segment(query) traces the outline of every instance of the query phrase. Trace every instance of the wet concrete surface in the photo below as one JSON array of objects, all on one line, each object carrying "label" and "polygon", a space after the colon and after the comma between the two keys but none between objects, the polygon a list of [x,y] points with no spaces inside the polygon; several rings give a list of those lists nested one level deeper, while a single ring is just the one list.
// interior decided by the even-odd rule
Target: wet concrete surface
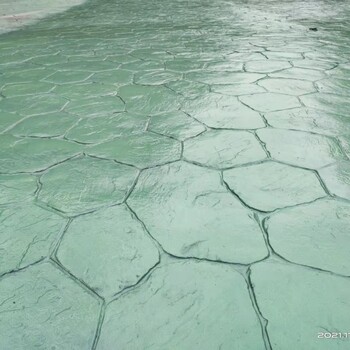
[{"label": "wet concrete surface", "polygon": [[198,350],[231,349],[319,350],[350,349],[350,160],[350,62],[349,1],[336,1],[255,1],[92,1],[45,19],[22,30],[2,35],[0,39],[0,349]]}]

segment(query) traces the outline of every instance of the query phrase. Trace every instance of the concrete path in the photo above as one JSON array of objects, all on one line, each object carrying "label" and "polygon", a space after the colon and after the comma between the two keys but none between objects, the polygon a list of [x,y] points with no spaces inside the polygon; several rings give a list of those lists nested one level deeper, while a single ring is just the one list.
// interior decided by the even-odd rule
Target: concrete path
[{"label": "concrete path", "polygon": [[83,5],[45,19],[27,28],[0,36],[0,350],[220,350],[345,350],[350,348],[350,36],[350,2],[332,1],[243,0],[165,0],[143,1],[91,0]]}]

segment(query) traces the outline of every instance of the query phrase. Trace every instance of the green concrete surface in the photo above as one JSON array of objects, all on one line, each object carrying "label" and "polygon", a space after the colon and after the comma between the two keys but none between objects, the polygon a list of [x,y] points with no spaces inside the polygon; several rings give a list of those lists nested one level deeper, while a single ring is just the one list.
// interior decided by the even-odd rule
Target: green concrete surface
[{"label": "green concrete surface", "polygon": [[303,0],[172,0],[91,0],[63,12],[59,12],[81,1],[1,1],[0,5],[0,32],[20,29],[0,35],[0,350],[350,350],[350,1]]}]

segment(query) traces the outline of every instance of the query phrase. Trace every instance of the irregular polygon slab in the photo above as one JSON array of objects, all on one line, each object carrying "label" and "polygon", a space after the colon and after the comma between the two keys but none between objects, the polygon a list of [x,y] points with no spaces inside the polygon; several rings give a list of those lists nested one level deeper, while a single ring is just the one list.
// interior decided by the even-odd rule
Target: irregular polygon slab
[{"label": "irregular polygon slab", "polygon": [[317,109],[322,110],[326,112],[339,114],[342,115],[348,115],[350,108],[350,102],[348,96],[342,96],[331,94],[316,93],[314,94],[306,95],[300,97],[303,103],[308,107]]},{"label": "irregular polygon slab", "polygon": [[321,79],[325,77],[325,73],[321,71],[294,67],[292,68],[286,69],[282,71],[269,74],[270,77],[277,78],[287,78],[301,80],[316,81]]},{"label": "irregular polygon slab", "polygon": [[134,79],[136,84],[153,85],[159,85],[167,83],[171,81],[178,80],[181,78],[181,75],[173,72],[164,71],[158,70],[154,70],[156,71],[152,71],[136,73]]},{"label": "irregular polygon slab", "polygon": [[208,126],[214,128],[218,128],[247,129],[253,129],[265,127],[264,122],[259,113],[245,106],[234,97],[228,96],[221,96],[214,93],[201,96],[201,97],[188,102],[184,109],[187,112],[192,116],[204,123]]},{"label": "irregular polygon slab", "polygon": [[54,85],[50,83],[44,82],[37,82],[35,83],[26,83],[16,84],[6,85],[1,91],[3,96],[10,97],[18,96],[33,95],[45,93],[47,93],[53,89]]},{"label": "irregular polygon slab", "polygon": [[282,94],[270,93],[263,93],[259,94],[240,96],[240,100],[245,104],[256,110],[263,112],[269,112],[279,110],[289,109],[291,108],[300,107],[300,103],[296,97]]},{"label": "irregular polygon slab", "polygon": [[350,199],[350,162],[344,161],[319,170],[320,175],[326,186],[331,193],[343,198]]},{"label": "irregular polygon slab", "polygon": [[44,79],[44,81],[56,84],[66,84],[82,82],[88,79],[92,74],[91,72],[77,71],[58,71],[53,74],[48,76]]},{"label": "irregular polygon slab", "polygon": [[48,256],[50,249],[56,241],[66,222],[66,220],[49,211],[40,208],[32,204],[18,208],[0,210],[1,233],[0,252],[1,250],[0,261],[0,274],[25,267],[38,261],[47,256]]},{"label": "irregular polygon slab", "polygon": [[265,76],[262,74],[248,73],[244,72],[210,71],[201,71],[197,72],[191,72],[186,74],[186,79],[196,81],[209,84],[233,84],[248,83],[252,83]]},{"label": "irregular polygon slab", "polygon": [[226,266],[216,266],[210,263],[196,262],[174,262],[156,269],[146,283],[139,288],[122,296],[108,306],[97,348],[99,350],[108,350],[114,347],[124,349],[128,348],[137,349],[181,349],[185,350],[196,349],[210,350],[214,349],[261,350],[265,348],[262,339],[260,327],[249,297],[246,284],[243,278],[240,274]]},{"label": "irregular polygon slab", "polygon": [[76,218],[69,227],[58,250],[57,256],[60,261],[69,271],[87,284],[99,294],[105,297],[111,297],[118,292],[137,283],[140,278],[158,262],[159,258],[157,249],[141,225],[125,206],[116,206],[108,209],[104,209],[93,214]]},{"label": "irregular polygon slab", "polygon": [[142,173],[137,184],[128,201],[130,205],[152,234],[169,253],[183,257],[193,257],[232,262],[248,263],[263,258],[266,254],[266,249],[262,235],[258,226],[252,215],[236,198],[226,191],[220,182],[220,178],[217,172],[190,164],[180,162],[148,170]]},{"label": "irregular polygon slab", "polygon": [[132,165],[142,168],[163,164],[172,161],[179,160],[181,153],[181,144],[175,140],[164,136],[146,132],[134,135],[119,137],[111,141],[87,148],[86,151],[89,155],[97,156],[102,158],[113,159],[120,162]]},{"label": "irregular polygon slab", "polygon": [[246,71],[250,72],[261,73],[271,73],[273,72],[291,67],[290,63],[286,61],[270,60],[256,60],[254,61],[247,62],[246,61],[245,66]]},{"label": "irregular polygon slab", "polygon": [[0,328],[1,332],[0,345],[1,349],[38,349],[42,350],[51,349],[87,349],[92,347],[98,320],[100,305],[97,300],[76,283],[54,267],[48,262],[4,277],[1,281],[0,288]]},{"label": "irregular polygon slab", "polygon": [[267,149],[271,153],[272,158],[302,167],[317,169],[337,161],[347,159],[340,147],[334,140],[322,135],[317,135],[299,131],[282,130],[269,128],[260,130],[257,133],[259,137],[266,145]]},{"label": "irregular polygon slab", "polygon": [[267,89],[268,91],[276,93],[291,95],[297,96],[302,95],[308,93],[315,92],[315,88],[313,83],[305,80],[287,79],[279,78],[281,79],[275,78],[269,78],[259,81],[259,85]]},{"label": "irregular polygon slab", "polygon": [[15,202],[23,202],[29,200],[34,197],[35,192],[37,188],[37,181],[35,177],[28,175],[21,174],[19,175],[0,175],[0,190],[1,194],[0,199],[0,205],[11,204]]},{"label": "irregular polygon slab", "polygon": [[71,101],[65,109],[67,112],[83,117],[105,117],[125,110],[125,106],[123,101],[119,97],[115,96],[102,96],[83,101],[79,100]]},{"label": "irregular polygon slab", "polygon": [[173,137],[181,141],[199,134],[207,129],[201,124],[181,111],[171,112],[164,114],[158,115],[151,118],[149,123],[148,130],[152,131],[168,136]]},{"label": "irregular polygon slab", "polygon": [[90,211],[97,208],[122,202],[130,189],[134,180],[137,175],[137,170],[129,166],[118,164],[112,161],[83,157],[85,158],[76,159],[65,162],[51,169],[41,177],[42,188],[39,194],[39,199],[52,207],[61,211],[69,215],[75,215]]},{"label": "irregular polygon slab", "polygon": [[271,262],[263,262],[253,266],[251,276],[258,305],[262,314],[268,321],[267,330],[272,348],[282,350],[299,349],[322,350],[347,350],[348,342],[346,338],[324,339],[318,339],[318,333],[341,332],[347,328],[350,322],[350,308],[348,295],[350,294],[350,280],[297,266]]},{"label": "irregular polygon slab", "polygon": [[7,173],[32,172],[43,170],[53,165],[63,161],[77,154],[81,151],[81,146],[64,140],[46,139],[23,139],[15,137],[11,135],[0,135],[0,173]]},{"label": "irregular polygon slab", "polygon": [[176,81],[172,81],[166,84],[166,85],[169,89],[174,91],[187,99],[192,99],[197,98],[209,92],[209,86],[205,84],[197,82],[184,80],[178,80]]},{"label": "irregular polygon slab", "polygon": [[0,132],[3,132],[8,129],[19,121],[25,117],[17,114],[16,114],[5,112],[1,112],[0,121]]},{"label": "irregular polygon slab", "polygon": [[99,117],[84,118],[80,119],[78,123],[67,132],[66,136],[68,139],[84,143],[95,143],[109,140],[116,137],[132,135],[133,134],[140,133],[145,130],[147,122],[146,118],[132,114],[126,113],[120,113],[112,115],[103,118]]},{"label": "irregular polygon slab", "polygon": [[326,196],[316,176],[313,172],[273,162],[266,162],[261,164],[248,166],[229,170],[224,172],[224,180],[233,191],[246,203],[250,206],[262,211],[272,211],[276,209],[311,201],[324,196]]},{"label": "irregular polygon slab", "polygon": [[15,127],[11,129],[11,134],[18,136],[25,136],[48,137],[53,137],[62,135],[80,119],[78,117],[66,114],[67,113],[59,112],[61,113],[56,113],[33,116],[29,117],[18,123]]},{"label": "irregular polygon slab", "polygon": [[126,86],[122,86],[119,90],[118,93],[121,98],[126,102],[128,112],[134,112],[146,115],[156,114],[164,112],[173,111],[177,110],[180,106],[181,100],[179,96],[174,92],[167,88],[163,86],[149,86],[130,85]]},{"label": "irregular polygon slab", "polygon": [[347,232],[350,226],[350,204],[345,202],[330,200],[322,200],[311,204],[289,209],[275,214],[268,220],[266,225],[269,237],[269,241],[275,251],[290,261],[322,269],[349,276],[350,274],[350,238]]},{"label": "irregular polygon slab", "polygon": [[297,108],[289,110],[274,112],[264,114],[265,117],[270,125],[277,128],[288,129],[292,129],[305,131],[316,132],[327,135],[337,136],[343,134],[350,135],[350,125],[347,118],[343,116],[309,108]]},{"label": "irregular polygon slab", "polygon": [[293,66],[301,68],[305,68],[323,71],[331,69],[335,67],[337,63],[319,60],[309,59],[302,59],[298,60],[293,60],[292,62]]},{"label": "irregular polygon slab", "polygon": [[187,140],[184,145],[184,157],[188,160],[204,165],[222,169],[236,165],[247,163],[264,159],[266,155],[258,141],[253,134],[244,131],[222,130],[211,130],[193,139]]},{"label": "irregular polygon slab", "polygon": [[185,73],[189,71],[202,69],[204,67],[205,61],[195,60],[192,58],[177,58],[175,59],[170,61],[166,61],[165,64],[167,70]]},{"label": "irregular polygon slab", "polygon": [[220,85],[215,85],[211,87],[211,91],[224,95],[237,96],[248,94],[262,93],[266,92],[266,90],[260,86],[252,83],[253,84],[242,84]]},{"label": "irregular polygon slab", "polygon": [[323,93],[327,93],[332,94],[343,95],[348,96],[350,88],[350,80],[333,78],[327,78],[329,79],[324,79],[319,81],[315,83],[319,92]]}]

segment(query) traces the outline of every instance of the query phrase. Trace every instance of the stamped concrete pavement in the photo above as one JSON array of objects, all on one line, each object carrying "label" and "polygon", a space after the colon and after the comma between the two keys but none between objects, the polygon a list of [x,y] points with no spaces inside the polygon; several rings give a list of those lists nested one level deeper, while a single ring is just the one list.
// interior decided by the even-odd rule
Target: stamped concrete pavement
[{"label": "stamped concrete pavement", "polygon": [[344,1],[233,0],[145,1],[93,0],[0,38],[0,349],[113,350],[259,350],[341,350],[350,349],[350,158],[350,2]]}]

